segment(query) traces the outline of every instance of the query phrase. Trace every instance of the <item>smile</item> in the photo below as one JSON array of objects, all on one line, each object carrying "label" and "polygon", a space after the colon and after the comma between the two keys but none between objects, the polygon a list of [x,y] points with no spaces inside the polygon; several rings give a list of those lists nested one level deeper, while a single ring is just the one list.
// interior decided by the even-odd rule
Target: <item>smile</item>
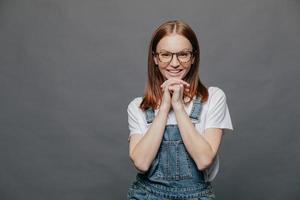
[{"label": "smile", "polygon": [[178,70],[166,70],[171,74],[176,75],[180,73],[182,70],[182,69]]}]

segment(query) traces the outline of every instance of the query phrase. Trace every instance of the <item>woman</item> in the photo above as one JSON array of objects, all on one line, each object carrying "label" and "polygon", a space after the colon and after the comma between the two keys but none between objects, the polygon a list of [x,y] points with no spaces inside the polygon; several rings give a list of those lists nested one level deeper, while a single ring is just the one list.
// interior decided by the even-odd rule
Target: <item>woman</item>
[{"label": "woman", "polygon": [[144,97],[136,97],[127,106],[130,134],[128,138],[129,144],[129,156],[134,166],[138,171],[136,179],[128,189],[127,199],[161,199],[202,199],[215,199],[215,194],[211,182],[217,173],[219,164],[217,152],[220,145],[224,128],[233,130],[224,92],[219,87],[212,87],[206,88],[201,82],[198,74],[199,68],[199,58],[200,54],[198,41],[194,32],[187,24],[181,21],[176,20],[165,22],[154,32],[150,43],[148,57],[148,82],[145,90]]}]

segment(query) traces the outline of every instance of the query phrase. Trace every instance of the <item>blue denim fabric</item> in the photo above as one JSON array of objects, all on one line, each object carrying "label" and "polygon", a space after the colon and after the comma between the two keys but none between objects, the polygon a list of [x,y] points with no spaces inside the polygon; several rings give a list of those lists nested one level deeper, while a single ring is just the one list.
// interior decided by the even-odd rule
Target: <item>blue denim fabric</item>
[{"label": "blue denim fabric", "polygon": [[[192,158],[187,151],[182,140],[179,128],[177,124],[170,124],[165,127],[163,138],[158,152],[149,169],[146,173],[138,173],[135,180],[128,189],[127,198],[129,200],[135,199],[136,200],[168,200],[173,199],[180,200],[211,200],[215,199],[215,195],[211,183],[205,181],[204,173],[198,169]],[[200,114],[202,106],[200,99],[194,98],[191,112],[189,116],[194,125],[200,122]],[[150,108],[145,111],[146,119],[148,124],[152,122],[155,116],[153,108]]]}]

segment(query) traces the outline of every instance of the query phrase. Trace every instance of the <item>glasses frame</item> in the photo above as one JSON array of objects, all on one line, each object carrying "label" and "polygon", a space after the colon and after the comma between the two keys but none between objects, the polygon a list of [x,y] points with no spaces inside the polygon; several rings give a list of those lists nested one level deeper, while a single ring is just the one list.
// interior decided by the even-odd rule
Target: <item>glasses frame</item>
[{"label": "glasses frame", "polygon": [[[174,52],[176,53],[167,51],[164,52],[170,53],[172,54],[171,58],[169,62],[165,62],[161,61],[158,55],[163,52],[156,52],[152,51],[152,54],[156,57],[157,57],[160,62],[165,64],[168,65],[170,64],[173,59],[174,54],[176,54],[176,58],[180,64],[185,64],[191,61],[192,59],[192,57],[193,59],[196,52],[197,54],[197,51],[195,50],[182,50],[184,51]],[[189,60],[185,62],[180,61],[180,59],[178,59],[178,54],[183,52],[190,52],[191,54],[191,56]]]}]

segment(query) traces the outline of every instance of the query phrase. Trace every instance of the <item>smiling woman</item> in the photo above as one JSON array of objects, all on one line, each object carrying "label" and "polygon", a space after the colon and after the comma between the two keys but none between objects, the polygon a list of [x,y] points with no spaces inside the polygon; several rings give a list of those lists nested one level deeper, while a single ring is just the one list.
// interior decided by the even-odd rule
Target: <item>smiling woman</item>
[{"label": "smiling woman", "polygon": [[212,86],[208,88],[201,83],[199,76],[199,58],[200,54],[198,41],[194,32],[187,24],[181,21],[176,20],[164,23],[155,31],[149,46],[148,59],[148,79],[144,96],[134,98],[129,104],[127,109],[130,134],[128,138],[129,146],[129,157],[138,172],[135,180],[128,189],[127,199],[183,199],[187,200],[192,199],[215,199],[215,194],[211,182],[217,174],[219,166],[218,151],[223,133],[223,129],[233,130],[225,94],[220,88]]},{"label": "smiling woman", "polygon": [[[160,72],[168,79],[170,77],[175,77],[181,79],[186,75],[194,61],[194,59],[192,56],[193,51],[192,50],[192,46],[188,39],[180,35],[174,33],[161,39],[158,44],[155,53],[153,51],[155,64],[159,67]],[[176,58],[174,59],[173,55],[176,55]]]}]

